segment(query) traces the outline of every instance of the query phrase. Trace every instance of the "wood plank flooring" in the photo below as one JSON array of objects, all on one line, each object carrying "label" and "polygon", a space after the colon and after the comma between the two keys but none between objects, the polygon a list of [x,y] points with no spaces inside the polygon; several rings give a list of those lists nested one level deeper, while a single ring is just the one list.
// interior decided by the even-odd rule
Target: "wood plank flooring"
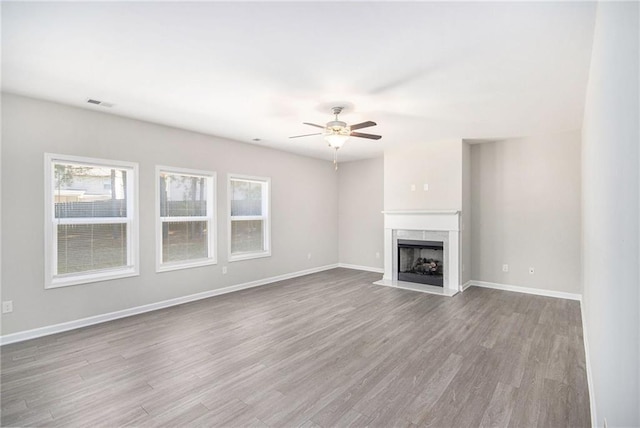
[{"label": "wood plank flooring", "polygon": [[372,285],[381,275],[345,269],[336,269],[69,332],[1,347],[1,426],[180,426],[277,427],[406,426],[458,427],[477,426],[550,427],[589,427],[590,415],[579,302],[472,287],[452,298]]}]

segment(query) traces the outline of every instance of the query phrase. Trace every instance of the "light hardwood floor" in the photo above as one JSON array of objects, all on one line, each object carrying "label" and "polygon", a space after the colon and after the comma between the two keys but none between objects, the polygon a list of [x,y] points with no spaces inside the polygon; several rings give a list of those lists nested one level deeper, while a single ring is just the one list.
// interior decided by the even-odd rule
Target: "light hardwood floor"
[{"label": "light hardwood floor", "polygon": [[409,426],[460,427],[472,426],[587,427],[590,419],[579,302],[472,287],[452,298],[372,285],[381,275],[345,269],[336,269],[43,338],[2,347],[2,426],[252,426],[295,427],[372,426],[376,427]]}]

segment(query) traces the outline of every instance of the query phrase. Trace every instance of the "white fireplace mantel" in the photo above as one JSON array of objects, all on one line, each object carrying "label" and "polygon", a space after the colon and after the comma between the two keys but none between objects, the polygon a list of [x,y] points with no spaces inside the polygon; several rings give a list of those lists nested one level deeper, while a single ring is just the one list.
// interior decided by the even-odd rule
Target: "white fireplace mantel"
[{"label": "white fireplace mantel", "polygon": [[448,214],[456,214],[461,211],[455,210],[388,210],[386,211],[382,211],[383,214],[395,215],[400,214],[415,214],[419,215]]},{"label": "white fireplace mantel", "polygon": [[[459,281],[460,253],[459,234],[460,228],[460,211],[456,210],[396,210],[392,211],[383,211],[384,221],[385,272],[382,280],[375,283],[377,284],[428,292],[449,296],[455,295],[459,291],[460,285]],[[444,243],[445,261],[444,286],[440,287],[424,286],[420,284],[409,283],[397,280],[397,237],[408,239],[429,240],[440,240]]]},{"label": "white fireplace mantel", "polygon": [[452,230],[459,231],[459,211],[453,210],[414,210],[412,211],[383,211],[384,217],[384,225],[385,229],[431,230],[446,231]]}]

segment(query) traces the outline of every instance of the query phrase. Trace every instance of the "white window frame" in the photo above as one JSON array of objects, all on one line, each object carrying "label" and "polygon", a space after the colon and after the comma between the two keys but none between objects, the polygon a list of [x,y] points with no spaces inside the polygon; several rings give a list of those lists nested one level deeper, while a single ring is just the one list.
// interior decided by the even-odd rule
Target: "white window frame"
[{"label": "white window frame", "polygon": [[[271,255],[271,215],[270,211],[271,201],[271,179],[268,177],[261,177],[239,174],[233,174],[229,173],[227,181],[227,205],[228,228],[227,232],[228,240],[228,261],[232,262],[272,256]],[[239,180],[257,182],[263,185],[262,212],[262,216],[231,216],[231,200],[232,196],[231,183],[232,180]],[[232,254],[231,250],[232,230],[232,221],[237,220],[263,220],[263,241],[265,250],[260,251]]]},{"label": "white window frame", "polygon": [[[163,272],[217,264],[217,235],[216,230],[217,226],[216,217],[216,172],[159,165],[156,168],[155,180],[156,196],[156,272]],[[207,216],[179,216],[161,217],[160,204],[161,200],[160,195],[159,181],[161,173],[165,173],[199,177],[204,177],[207,181]],[[208,257],[204,258],[163,263],[163,255],[162,226],[164,222],[179,222],[181,221],[187,222],[196,221],[206,221],[208,234]]]},{"label": "white window frame", "polygon": [[[139,179],[138,168],[138,163],[76,156],[46,153],[44,157],[45,185],[45,259],[45,289],[55,288],[135,276],[139,276],[139,240],[138,183]],[[128,170],[126,195],[127,201],[127,217],[97,217],[56,219],[54,207],[55,189],[55,182],[53,178],[53,163],[68,163]],[[127,265],[122,267],[57,275],[57,227],[61,224],[127,224]]]}]

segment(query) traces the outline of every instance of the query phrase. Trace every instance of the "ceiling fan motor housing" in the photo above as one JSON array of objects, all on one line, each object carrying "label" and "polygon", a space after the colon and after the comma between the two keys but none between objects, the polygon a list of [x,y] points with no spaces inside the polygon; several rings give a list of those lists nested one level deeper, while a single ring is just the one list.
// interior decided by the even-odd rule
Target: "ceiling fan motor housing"
[{"label": "ceiling fan motor housing", "polygon": [[331,121],[326,124],[327,131],[328,130],[337,131],[341,131],[350,132],[350,128],[349,127],[345,122],[335,120],[337,121]]}]

